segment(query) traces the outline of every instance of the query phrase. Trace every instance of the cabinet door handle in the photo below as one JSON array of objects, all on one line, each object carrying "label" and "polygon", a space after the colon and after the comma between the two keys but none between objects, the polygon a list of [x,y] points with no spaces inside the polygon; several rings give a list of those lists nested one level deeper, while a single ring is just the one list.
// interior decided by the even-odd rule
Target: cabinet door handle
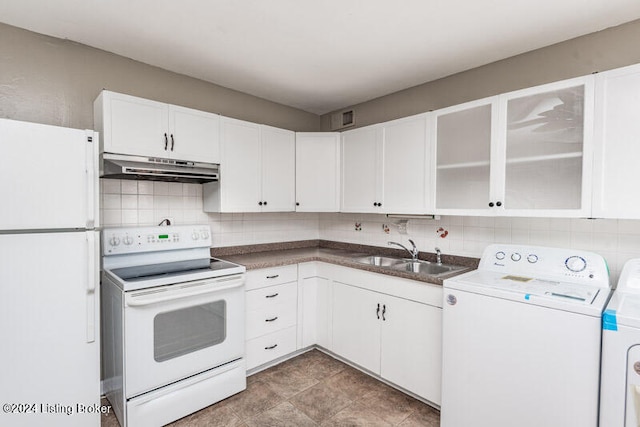
[{"label": "cabinet door handle", "polygon": [[386,321],[385,315],[386,311],[386,305],[383,305],[382,316],[383,321]]},{"label": "cabinet door handle", "polygon": [[273,344],[275,345],[265,347],[264,349],[266,350],[270,350],[276,348],[278,344]]},{"label": "cabinet door handle", "polygon": [[174,143],[175,143],[173,134],[171,134],[171,151],[175,150],[174,149]]},{"label": "cabinet door handle", "polygon": [[378,302],[376,312],[377,319],[380,319],[380,305]]},{"label": "cabinet door handle", "polygon": [[272,322],[278,319],[278,316],[274,317],[270,319],[265,319],[265,322]]},{"label": "cabinet door handle", "polygon": [[279,294],[280,293],[276,293],[271,295],[266,295],[265,298],[274,298],[278,296]]},{"label": "cabinet door handle", "polygon": [[278,278],[279,276],[279,274],[275,274],[277,275],[267,276],[266,277],[267,279],[271,279]]},{"label": "cabinet door handle", "polygon": [[167,150],[168,146],[168,140],[167,133],[164,133],[165,142],[165,146],[164,147],[165,151]]}]

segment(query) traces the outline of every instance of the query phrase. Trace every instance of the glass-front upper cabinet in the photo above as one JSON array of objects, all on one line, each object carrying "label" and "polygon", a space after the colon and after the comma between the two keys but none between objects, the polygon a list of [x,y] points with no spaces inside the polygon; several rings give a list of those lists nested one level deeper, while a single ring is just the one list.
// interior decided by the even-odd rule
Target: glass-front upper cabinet
[{"label": "glass-front upper cabinet", "polygon": [[593,119],[593,76],[587,76],[509,93],[485,100],[439,111],[434,113],[435,151],[435,213],[448,214],[534,216],[589,216],[590,202]]},{"label": "glass-front upper cabinet", "polygon": [[492,129],[493,118],[496,113],[496,97],[447,108],[436,112],[431,116],[434,124],[432,128],[435,152],[431,157],[437,162],[433,170],[432,182],[435,182],[435,199],[431,204],[440,212],[463,210],[468,211],[487,210],[490,197],[491,152],[493,135]]}]

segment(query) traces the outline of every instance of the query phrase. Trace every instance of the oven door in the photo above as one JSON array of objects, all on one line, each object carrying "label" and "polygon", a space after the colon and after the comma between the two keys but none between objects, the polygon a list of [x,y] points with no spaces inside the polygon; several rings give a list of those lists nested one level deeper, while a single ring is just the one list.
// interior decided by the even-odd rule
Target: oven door
[{"label": "oven door", "polygon": [[241,274],[152,288],[125,293],[124,343],[125,365],[125,391],[127,399],[243,357],[244,353],[244,275]]}]

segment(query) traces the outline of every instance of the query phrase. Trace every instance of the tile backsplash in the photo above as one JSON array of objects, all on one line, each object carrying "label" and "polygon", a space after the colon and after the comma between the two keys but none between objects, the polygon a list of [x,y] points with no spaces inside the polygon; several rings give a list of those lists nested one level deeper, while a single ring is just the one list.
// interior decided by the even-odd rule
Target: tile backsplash
[{"label": "tile backsplash", "polygon": [[640,220],[628,220],[480,217],[443,216],[436,220],[410,219],[406,227],[407,234],[400,234],[397,220],[378,214],[302,213],[269,213],[209,214],[202,211],[202,185],[192,184],[101,179],[101,217],[103,226],[154,225],[169,217],[175,224],[207,223],[212,227],[214,247],[316,239],[322,239],[386,247],[390,239],[405,244],[410,237],[421,251],[430,252],[437,246],[446,254],[480,257],[484,248],[490,243],[509,243],[572,248],[593,251],[604,256],[610,267],[612,280],[616,281],[625,260],[640,257]]},{"label": "tile backsplash", "polygon": [[174,224],[188,224],[207,223],[211,226],[214,247],[315,239],[319,238],[318,213],[260,213],[214,214],[203,212],[202,185],[198,184],[169,183],[165,182],[101,179],[101,221],[103,227],[146,225],[156,225],[166,218],[170,218]]}]

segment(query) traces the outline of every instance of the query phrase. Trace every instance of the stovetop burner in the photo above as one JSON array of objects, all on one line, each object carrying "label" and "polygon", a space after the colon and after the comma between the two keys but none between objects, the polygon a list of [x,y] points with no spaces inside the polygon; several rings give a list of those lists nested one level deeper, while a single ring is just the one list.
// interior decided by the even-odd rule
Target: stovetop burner
[{"label": "stovetop burner", "polygon": [[236,264],[210,257],[210,249],[212,242],[210,228],[205,225],[193,225],[195,226],[137,227],[107,229],[103,231],[103,271],[113,277],[115,283],[125,291],[140,289],[244,273],[245,268]]}]

